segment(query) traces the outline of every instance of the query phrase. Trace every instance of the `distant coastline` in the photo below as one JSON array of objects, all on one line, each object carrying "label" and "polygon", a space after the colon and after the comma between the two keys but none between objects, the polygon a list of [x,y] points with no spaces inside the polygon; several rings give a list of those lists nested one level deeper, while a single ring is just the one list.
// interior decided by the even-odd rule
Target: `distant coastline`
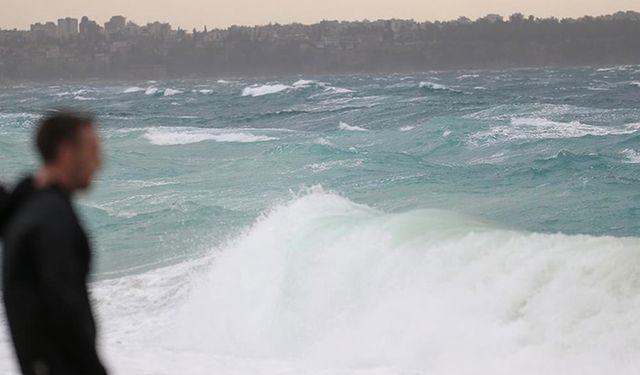
[{"label": "distant coastline", "polygon": [[68,18],[32,25],[30,31],[0,30],[0,82],[13,83],[41,81],[105,79],[110,80],[237,77],[338,74],[404,73],[439,70],[490,70],[553,67],[608,66],[640,63],[640,13],[629,11],[605,16],[574,19],[537,18],[516,13],[505,20],[500,15],[489,15],[474,21],[466,18],[445,22],[418,22],[410,20],[387,20],[352,22],[325,21],[311,25],[294,24],[247,27],[233,26],[227,29],[203,30],[174,30],[169,24],[156,22],[141,26],[116,15],[103,27],[85,17],[80,21]]}]

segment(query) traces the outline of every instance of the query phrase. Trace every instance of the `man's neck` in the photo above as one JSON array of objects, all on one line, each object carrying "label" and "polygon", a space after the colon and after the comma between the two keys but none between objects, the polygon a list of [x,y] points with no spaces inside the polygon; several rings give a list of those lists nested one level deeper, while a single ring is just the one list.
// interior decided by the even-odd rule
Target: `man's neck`
[{"label": "man's neck", "polygon": [[34,181],[36,188],[41,189],[46,188],[52,186],[57,186],[67,193],[67,194],[71,194],[73,190],[69,181],[69,179],[62,170],[53,166],[43,166],[34,176]]}]

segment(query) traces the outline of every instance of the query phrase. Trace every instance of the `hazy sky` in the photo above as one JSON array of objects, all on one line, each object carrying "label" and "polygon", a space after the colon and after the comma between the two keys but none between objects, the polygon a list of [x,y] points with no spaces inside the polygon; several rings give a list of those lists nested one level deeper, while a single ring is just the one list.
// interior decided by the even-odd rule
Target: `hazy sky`
[{"label": "hazy sky", "polygon": [[180,0],[102,0],[98,1],[78,0],[0,0],[0,28],[12,28],[27,29],[31,23],[56,19],[63,16],[79,17],[86,15],[102,24],[112,15],[119,14],[139,24],[157,20],[171,23],[175,27],[190,29],[194,27],[200,29],[205,25],[209,27],[226,27],[233,24],[244,25],[265,24],[271,22],[287,23],[294,22],[310,23],[325,19],[352,20],[388,18],[411,18],[417,20],[451,20],[463,15],[474,19],[488,13],[497,13],[505,15],[517,12],[539,16],[553,16],[560,17],[607,14],[620,10],[640,10],[640,0],[428,0]]}]

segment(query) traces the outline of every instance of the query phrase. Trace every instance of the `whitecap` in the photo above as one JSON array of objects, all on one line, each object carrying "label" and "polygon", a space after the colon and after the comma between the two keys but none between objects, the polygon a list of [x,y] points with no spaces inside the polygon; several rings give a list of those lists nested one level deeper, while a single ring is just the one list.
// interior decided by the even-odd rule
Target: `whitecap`
[{"label": "whitecap", "polygon": [[160,146],[192,144],[207,141],[237,143],[250,143],[277,140],[277,138],[261,135],[256,135],[250,132],[238,130],[191,128],[165,127],[148,128],[144,136],[151,144]]},{"label": "whitecap", "polygon": [[123,93],[133,93],[145,91],[146,89],[141,87],[133,86],[124,90]]},{"label": "whitecap", "polygon": [[338,127],[339,127],[340,130],[349,131],[362,131],[360,132],[368,131],[368,129],[356,126],[352,126],[344,122],[340,122]]},{"label": "whitecap", "polygon": [[353,93],[354,91],[350,89],[338,87],[330,86],[325,88],[325,91],[332,92],[338,94],[340,94]]},{"label": "whitecap", "polygon": [[326,146],[333,146],[333,143],[327,139],[323,137],[321,137],[316,139],[312,142],[315,144]]},{"label": "whitecap", "polygon": [[400,131],[407,132],[405,131],[410,131],[416,128],[415,126],[404,126],[400,128]]},{"label": "whitecap", "polygon": [[176,89],[167,88],[164,92],[164,96],[172,96],[176,95],[184,93],[183,92],[183,91]]},{"label": "whitecap", "polygon": [[437,83],[426,81],[424,81],[419,83],[419,88],[432,90],[437,91],[448,91],[458,93],[461,91],[459,91],[451,88],[445,85]]},{"label": "whitecap", "polygon": [[307,80],[301,79],[292,84],[293,87],[300,88],[305,88],[310,86],[311,85],[316,84],[316,81],[311,80]]},{"label": "whitecap", "polygon": [[422,88],[426,88],[436,90],[448,90],[448,87],[444,85],[436,83],[424,81],[419,83],[419,87]]},{"label": "whitecap", "polygon": [[628,158],[627,163],[638,164],[640,163],[640,151],[632,149],[626,149],[621,152],[621,153]]},{"label": "whitecap", "polygon": [[145,95],[156,95],[154,94],[158,93],[159,89],[155,87],[151,86],[145,90]]},{"label": "whitecap", "polygon": [[244,88],[241,95],[244,97],[245,96],[257,97],[272,94],[278,93],[293,88],[287,85],[281,84],[274,84],[272,85],[260,85],[262,86],[255,85]]}]

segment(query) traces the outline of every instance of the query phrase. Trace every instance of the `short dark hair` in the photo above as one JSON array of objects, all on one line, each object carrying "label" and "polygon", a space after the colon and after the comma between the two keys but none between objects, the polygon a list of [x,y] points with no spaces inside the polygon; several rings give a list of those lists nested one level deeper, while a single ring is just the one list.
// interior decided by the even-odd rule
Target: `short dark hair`
[{"label": "short dark hair", "polygon": [[85,126],[91,126],[94,122],[94,117],[90,114],[65,110],[63,111],[52,111],[47,113],[39,123],[36,135],[36,147],[43,161],[47,163],[55,160],[60,145],[65,142],[72,141],[76,139],[80,129]]}]

